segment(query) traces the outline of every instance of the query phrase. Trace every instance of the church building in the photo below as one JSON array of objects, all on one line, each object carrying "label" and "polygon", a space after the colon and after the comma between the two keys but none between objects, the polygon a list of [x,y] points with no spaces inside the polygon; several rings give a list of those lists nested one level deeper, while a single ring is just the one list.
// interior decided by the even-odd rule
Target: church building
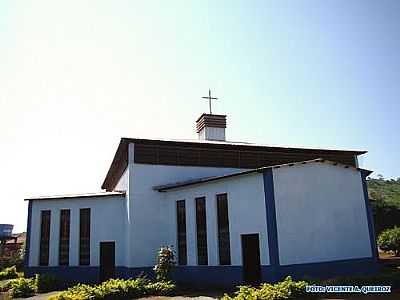
[{"label": "church building", "polygon": [[196,121],[197,140],[156,140],[140,138],[122,138],[99,193],[29,198],[26,249],[26,274],[47,273],[67,281],[94,282],[112,277],[129,278],[143,273],[152,276],[158,249],[163,246],[172,246],[176,254],[176,264],[172,272],[172,279],[185,284],[231,286],[246,283],[273,282],[286,276],[316,278],[374,272],[377,267],[377,249],[365,178],[372,172],[358,167],[358,157],[367,151],[292,148],[226,141],[226,115],[202,114]]}]

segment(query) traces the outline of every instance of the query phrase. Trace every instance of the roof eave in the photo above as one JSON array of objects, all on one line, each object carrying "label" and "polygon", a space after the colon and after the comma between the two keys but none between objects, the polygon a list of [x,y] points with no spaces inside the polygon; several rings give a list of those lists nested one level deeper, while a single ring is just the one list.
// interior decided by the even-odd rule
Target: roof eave
[{"label": "roof eave", "polygon": [[111,191],[112,182],[113,174],[115,170],[117,164],[120,160],[122,155],[125,151],[127,151],[126,147],[129,143],[126,138],[121,138],[116,152],[108,170],[107,174],[101,186],[101,189],[103,189],[107,191]]},{"label": "roof eave", "polygon": [[96,198],[109,197],[122,196],[126,195],[126,192],[119,192],[115,191],[115,192],[100,193],[86,194],[67,195],[51,196],[45,196],[33,197],[25,198],[24,201],[32,201],[51,200],[62,200],[67,199],[88,198]]}]

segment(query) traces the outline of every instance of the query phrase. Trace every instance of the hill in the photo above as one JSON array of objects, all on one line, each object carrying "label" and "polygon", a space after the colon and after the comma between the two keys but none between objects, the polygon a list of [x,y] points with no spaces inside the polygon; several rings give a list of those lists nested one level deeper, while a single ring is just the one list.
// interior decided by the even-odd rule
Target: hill
[{"label": "hill", "polygon": [[386,206],[394,206],[400,209],[400,177],[396,180],[392,179],[386,180],[382,177],[375,179],[367,179],[369,196],[371,200],[375,200],[377,205],[382,204]]},{"label": "hill", "polygon": [[373,209],[375,228],[376,233],[379,234],[383,230],[387,228],[391,228],[395,226],[400,226],[400,177],[396,180],[392,179],[386,180],[381,176],[376,179],[367,179],[369,197],[371,200],[371,204]]}]

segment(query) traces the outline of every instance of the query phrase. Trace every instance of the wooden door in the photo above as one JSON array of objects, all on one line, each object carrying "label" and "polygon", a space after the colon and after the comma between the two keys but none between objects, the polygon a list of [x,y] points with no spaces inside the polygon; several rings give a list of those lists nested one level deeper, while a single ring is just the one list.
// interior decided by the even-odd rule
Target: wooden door
[{"label": "wooden door", "polygon": [[100,242],[100,280],[101,282],[111,278],[115,278],[115,242]]},{"label": "wooden door", "polygon": [[242,247],[242,252],[243,274],[243,279],[244,283],[254,285],[258,285],[261,281],[261,272],[260,257],[259,238],[259,234],[247,234],[241,235]]}]

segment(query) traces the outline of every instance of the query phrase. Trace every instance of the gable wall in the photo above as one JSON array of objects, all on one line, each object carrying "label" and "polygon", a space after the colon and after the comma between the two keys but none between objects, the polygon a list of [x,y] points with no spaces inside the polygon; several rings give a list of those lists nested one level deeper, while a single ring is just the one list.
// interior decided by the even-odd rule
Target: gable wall
[{"label": "gable wall", "polygon": [[129,175],[128,168],[126,168],[121,177],[118,181],[118,182],[113,190],[114,191],[125,191],[125,193],[128,189],[129,179]]},{"label": "gable wall", "polygon": [[285,265],[304,263],[324,262],[328,261],[372,257],[365,202],[361,176],[358,170],[319,163],[302,165],[277,169],[273,169],[273,174],[280,264]]}]

